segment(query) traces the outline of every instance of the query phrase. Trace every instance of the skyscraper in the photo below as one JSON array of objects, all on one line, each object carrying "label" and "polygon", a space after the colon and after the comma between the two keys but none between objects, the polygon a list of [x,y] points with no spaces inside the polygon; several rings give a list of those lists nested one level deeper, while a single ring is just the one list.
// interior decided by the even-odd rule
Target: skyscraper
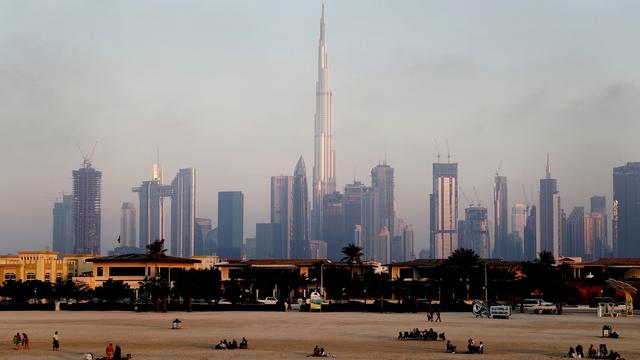
[{"label": "skyscraper", "polygon": [[155,163],[152,168],[152,180],[148,181],[143,181],[139,187],[132,188],[133,192],[138,193],[139,197],[139,248],[144,249],[155,240],[165,239],[164,212],[164,197],[170,197],[174,189],[170,186],[162,185],[162,172],[159,164]]},{"label": "skyscraper", "polygon": [[361,217],[362,221],[360,232],[364,250],[365,257],[368,261],[374,259],[374,243],[376,239],[377,233],[374,226],[374,204],[375,194],[372,187],[364,187],[362,193]]},{"label": "skyscraper", "polygon": [[309,249],[309,214],[308,187],[305,162],[301,156],[294,170],[293,183],[293,214],[292,219],[293,227],[293,231],[291,243],[291,257],[299,259],[307,258],[310,256]]},{"label": "skyscraper", "polygon": [[538,227],[537,232],[537,252],[548,251],[552,252],[555,258],[559,257],[561,249],[561,235],[562,231],[560,193],[557,189],[557,180],[552,178],[550,174],[549,158],[547,155],[546,178],[540,180],[540,185],[539,200],[537,222]]},{"label": "skyscraper", "polygon": [[70,254],[74,252],[75,240],[75,234],[73,214],[74,204],[74,197],[71,195],[64,195],[63,193],[61,201],[54,203],[53,212],[53,225],[52,248],[61,255],[66,254]]},{"label": "skyscraper", "polygon": [[313,239],[324,239],[321,232],[323,228],[322,221],[323,199],[325,195],[334,193],[336,189],[335,170],[335,152],[333,148],[332,115],[332,94],[329,86],[328,59],[325,40],[324,3],[320,22],[320,35],[318,49],[318,79],[316,83],[316,106],[314,140],[313,194],[312,222],[312,231],[311,235]]},{"label": "skyscraper", "polygon": [[605,196],[592,196],[590,200],[591,204],[591,215],[593,226],[593,241],[594,245],[593,250],[593,255],[594,259],[598,259],[604,256],[606,252],[610,252],[610,248],[608,242],[608,218],[606,210],[606,200]]},{"label": "skyscraper", "polygon": [[323,223],[323,232],[324,240],[327,245],[327,253],[328,259],[339,261],[343,256],[341,252],[346,243],[345,221],[344,202],[344,196],[337,192],[324,196]]},{"label": "skyscraper", "polygon": [[482,258],[490,258],[489,228],[487,210],[487,208],[479,206],[469,206],[465,211],[464,229],[457,229],[461,232],[464,232],[464,240],[466,245],[477,253]]},{"label": "skyscraper", "polygon": [[194,233],[195,231],[194,240],[195,246],[194,251],[194,255],[213,255],[216,251],[214,247],[211,251],[207,245],[207,240],[208,236],[212,229],[212,220],[207,218],[195,218],[195,222]]},{"label": "skyscraper", "polygon": [[521,203],[517,203],[512,207],[511,228],[511,232],[517,235],[522,242],[524,239],[525,229],[527,218],[527,206]]},{"label": "skyscraper", "polygon": [[410,261],[415,259],[414,244],[414,232],[412,224],[406,224],[403,229],[402,235],[403,237],[403,243],[404,261]]},{"label": "skyscraper", "polygon": [[452,252],[458,248],[457,228],[458,218],[458,194],[457,163],[433,163],[433,192],[430,196],[431,222],[431,257],[438,259],[446,259]]},{"label": "skyscraper", "polygon": [[281,258],[282,251],[281,247],[282,243],[282,233],[281,235],[282,224],[276,223],[256,223],[256,258],[261,259],[266,259]]},{"label": "skyscraper", "polygon": [[362,240],[356,238],[356,227],[360,225],[360,230],[361,232],[362,216],[362,200],[365,187],[360,181],[354,181],[354,183],[345,185],[344,194],[344,202],[346,242],[355,244],[359,246],[363,246],[364,244],[358,245],[356,240]]},{"label": "skyscraper", "polygon": [[121,207],[120,226],[120,246],[127,247],[137,247],[136,230],[136,224],[137,218],[136,209],[134,204],[129,202],[123,202]]},{"label": "skyscraper", "polygon": [[374,227],[376,232],[381,231],[385,226],[392,238],[394,235],[394,225],[395,221],[394,216],[394,170],[385,163],[374,167],[371,171],[371,176],[372,186],[374,193]]},{"label": "skyscraper", "polygon": [[527,219],[524,232],[524,261],[531,261],[537,258],[537,208],[535,205],[527,206]]},{"label": "skyscraper", "polygon": [[574,207],[573,209],[567,218],[565,238],[563,238],[562,247],[562,256],[572,256],[583,257],[585,254],[585,237],[588,233],[585,228],[585,216],[584,207]]},{"label": "skyscraper", "polygon": [[196,172],[194,168],[180,169],[171,184],[171,255],[181,257],[189,257],[195,255],[195,230],[196,194]]},{"label": "skyscraper", "polygon": [[373,250],[374,255],[373,259],[381,262],[385,264],[391,263],[391,234],[386,226],[382,226],[384,227],[378,231],[373,245],[374,249]]},{"label": "skyscraper", "polygon": [[630,162],[625,165],[613,169],[613,195],[614,199],[613,208],[613,239],[614,253],[619,257],[640,257],[640,162]]},{"label": "skyscraper", "polygon": [[494,236],[495,240],[493,253],[495,257],[510,258],[511,256],[511,249],[514,247],[509,243],[508,230],[508,208],[507,177],[496,175],[494,185]]},{"label": "skyscraper", "polygon": [[243,226],[244,204],[244,194],[239,191],[218,192],[218,250],[217,255],[222,258],[233,258],[237,259],[241,257],[241,251],[243,244]]},{"label": "skyscraper", "polygon": [[275,244],[276,248],[272,249],[272,258],[281,258],[288,259],[292,258],[293,219],[293,193],[294,177],[282,175],[280,176],[271,176],[271,199],[270,216],[272,224],[280,224],[280,234],[282,238]]},{"label": "skyscraper", "polygon": [[99,255],[101,247],[100,239],[101,223],[101,172],[94,169],[89,158],[85,156],[82,168],[73,171],[73,199],[74,205],[73,210],[75,242],[74,251],[78,253],[92,254]]}]

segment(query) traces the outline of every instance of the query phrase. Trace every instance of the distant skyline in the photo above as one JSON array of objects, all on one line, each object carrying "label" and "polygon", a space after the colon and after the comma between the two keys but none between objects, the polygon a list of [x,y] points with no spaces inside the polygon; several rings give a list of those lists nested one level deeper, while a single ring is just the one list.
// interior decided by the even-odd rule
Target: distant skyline
[{"label": "distant skyline", "polygon": [[[165,176],[190,167],[197,169],[197,217],[217,220],[218,191],[244,192],[244,238],[255,238],[255,224],[269,222],[270,176],[290,174],[300,156],[312,160],[320,1],[185,1],[93,2],[59,1],[28,2],[11,0],[0,3],[0,196],[0,253],[51,247],[52,211],[55,200],[72,193],[72,172],[83,164],[77,145],[86,152],[98,141],[92,166],[102,173],[102,205],[101,238],[103,253],[115,246],[120,231],[120,209],[122,202],[139,202],[130,189],[149,179],[158,148]],[[567,214],[575,206],[588,206],[591,195],[606,195],[607,214],[611,214],[613,168],[639,159],[640,107],[640,49],[634,45],[640,34],[640,25],[635,19],[640,3],[629,1],[444,2],[351,0],[326,2],[325,17],[331,79],[334,147],[337,153],[336,186],[340,191],[355,178],[370,184],[370,170],[385,159],[394,169],[394,190],[401,217],[414,228],[416,253],[427,246],[432,163],[436,161],[435,138],[445,161],[447,139],[454,162],[458,163],[461,210],[474,200],[474,186],[484,207],[492,208],[494,174],[499,162],[509,184],[509,207],[524,201],[523,185],[531,203],[537,196],[539,179],[544,178],[547,152]]]}]

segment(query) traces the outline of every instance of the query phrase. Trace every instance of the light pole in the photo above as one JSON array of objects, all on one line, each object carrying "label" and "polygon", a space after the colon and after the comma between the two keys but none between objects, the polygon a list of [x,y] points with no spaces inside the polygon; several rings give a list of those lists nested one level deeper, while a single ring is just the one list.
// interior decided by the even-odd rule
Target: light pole
[{"label": "light pole", "polygon": [[488,305],[488,290],[487,271],[487,266],[485,261],[484,266],[484,283],[485,297],[485,301]]},{"label": "light pole", "polygon": [[323,300],[324,298],[324,294],[323,277],[323,267],[324,263],[321,263],[320,269],[321,267],[320,286],[320,293]]}]

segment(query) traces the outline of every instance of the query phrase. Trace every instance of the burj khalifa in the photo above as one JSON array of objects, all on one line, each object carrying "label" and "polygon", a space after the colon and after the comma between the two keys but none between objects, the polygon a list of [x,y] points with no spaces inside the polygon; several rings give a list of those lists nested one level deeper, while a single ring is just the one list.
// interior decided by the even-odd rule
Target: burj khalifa
[{"label": "burj khalifa", "polygon": [[332,117],[332,94],[329,87],[327,54],[325,40],[324,4],[323,2],[320,23],[320,33],[318,55],[318,79],[316,85],[316,105],[314,139],[313,195],[313,204],[311,216],[312,239],[327,240],[322,237],[323,199],[325,195],[334,193],[336,188],[335,173],[335,152],[333,148]]}]

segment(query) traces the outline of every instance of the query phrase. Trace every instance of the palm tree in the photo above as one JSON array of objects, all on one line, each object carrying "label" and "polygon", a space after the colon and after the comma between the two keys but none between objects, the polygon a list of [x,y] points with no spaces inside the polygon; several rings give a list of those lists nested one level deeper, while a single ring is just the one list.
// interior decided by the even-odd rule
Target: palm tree
[{"label": "palm tree", "polygon": [[462,294],[466,287],[467,296],[469,296],[469,292],[471,285],[480,283],[480,274],[477,270],[481,265],[480,256],[470,249],[460,248],[452,252],[452,253],[444,262],[445,277],[449,279],[453,290],[452,299],[455,299],[455,293]]},{"label": "palm tree", "polygon": [[350,264],[350,293],[352,293],[353,288],[354,268],[356,264],[361,264],[364,253],[362,252],[362,248],[352,243],[350,243],[342,248],[342,252],[345,256],[340,260]]},{"label": "palm tree", "polygon": [[342,248],[342,253],[346,256],[341,259],[341,261],[347,262],[351,264],[359,264],[363,261],[361,259],[364,255],[362,251],[362,248],[352,243],[350,243]]},{"label": "palm tree", "polygon": [[555,259],[553,253],[547,250],[544,250],[538,254],[538,258],[536,261],[541,265],[544,267],[550,267],[554,265],[555,265]]},{"label": "palm tree", "polygon": [[165,252],[168,250],[164,248],[164,239],[158,239],[153,242],[149,244],[146,246],[147,250],[147,255],[151,258],[157,259],[158,258],[165,256]]}]

